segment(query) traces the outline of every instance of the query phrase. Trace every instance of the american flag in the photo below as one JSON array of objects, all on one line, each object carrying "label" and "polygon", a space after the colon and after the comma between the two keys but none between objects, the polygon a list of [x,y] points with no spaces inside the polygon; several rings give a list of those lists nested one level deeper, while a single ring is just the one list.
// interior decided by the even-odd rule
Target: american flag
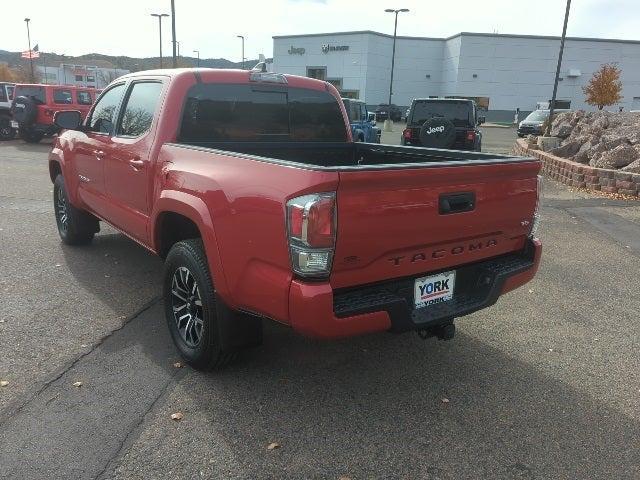
[{"label": "american flag", "polygon": [[21,56],[22,58],[31,59],[35,59],[40,57],[39,49],[39,45],[35,45],[32,50],[29,50],[21,52]]}]

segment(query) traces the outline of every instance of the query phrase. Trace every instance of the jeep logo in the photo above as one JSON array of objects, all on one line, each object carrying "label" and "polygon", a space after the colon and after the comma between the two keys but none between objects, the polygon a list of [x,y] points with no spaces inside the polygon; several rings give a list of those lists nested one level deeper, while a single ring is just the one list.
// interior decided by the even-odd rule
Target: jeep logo
[{"label": "jeep logo", "polygon": [[301,47],[297,47],[291,46],[291,47],[288,51],[289,54],[292,55],[301,55],[305,54],[306,51],[305,48]]},{"label": "jeep logo", "polygon": [[445,128],[444,125],[440,125],[442,126],[434,127],[430,127],[427,131],[426,129],[425,134],[429,135],[436,132],[440,132],[440,133],[444,132]]},{"label": "jeep logo", "polygon": [[468,244],[455,246],[447,249],[438,249],[416,253],[409,257],[405,256],[390,257],[386,260],[390,262],[395,266],[398,266],[402,263],[415,263],[425,261],[429,259],[439,259],[451,255],[459,255],[468,252],[472,252],[476,250],[486,249],[497,246],[497,240],[493,239],[485,241],[476,241],[478,242]]}]

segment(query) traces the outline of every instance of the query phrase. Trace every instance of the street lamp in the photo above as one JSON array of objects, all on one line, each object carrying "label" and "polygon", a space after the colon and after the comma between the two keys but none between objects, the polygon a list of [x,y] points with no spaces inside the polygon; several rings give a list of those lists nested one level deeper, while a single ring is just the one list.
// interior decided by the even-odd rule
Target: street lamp
[{"label": "street lamp", "polygon": [[242,41],[242,68],[244,71],[245,67],[245,56],[244,52],[245,46],[245,37],[241,35],[237,35],[237,38],[240,38]]},{"label": "street lamp", "polygon": [[26,24],[28,37],[28,47],[30,64],[31,76],[31,82],[35,84],[35,79],[32,54],[30,40],[30,31],[29,26],[30,18],[25,18],[24,20]]},{"label": "street lamp", "polygon": [[159,30],[159,49],[160,67],[162,70],[163,66],[162,45],[162,19],[163,17],[167,17],[170,15],[164,13],[160,14],[152,13],[151,16],[156,17],[158,18]]},{"label": "street lamp", "polygon": [[549,116],[549,121],[546,129],[545,136],[549,136],[550,134],[554,114],[557,91],[560,71],[562,60],[565,40],[568,20],[570,9],[571,0],[567,0],[563,29],[560,46],[557,68],[554,81],[554,85],[551,102]]},{"label": "street lamp", "polygon": [[409,9],[403,8],[401,9],[385,9],[385,12],[390,13],[395,13],[395,18],[393,40],[391,71],[388,104],[388,117],[384,123],[384,130],[388,132],[393,132],[393,123],[391,119],[391,106],[393,87],[394,66],[395,62],[396,37],[397,31],[398,14],[402,12],[402,13],[409,12]]},{"label": "street lamp", "polygon": [[192,50],[194,51],[192,52],[197,54],[197,66],[200,67],[200,54],[199,50]]}]

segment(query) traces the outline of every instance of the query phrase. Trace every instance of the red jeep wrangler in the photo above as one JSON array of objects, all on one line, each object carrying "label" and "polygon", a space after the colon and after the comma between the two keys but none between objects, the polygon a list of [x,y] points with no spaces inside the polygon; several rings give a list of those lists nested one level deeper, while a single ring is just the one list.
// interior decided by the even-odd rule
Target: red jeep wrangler
[{"label": "red jeep wrangler", "polygon": [[54,114],[59,111],[72,110],[79,111],[84,119],[97,95],[97,91],[92,88],[71,86],[32,84],[16,84],[13,103],[11,108],[12,120],[11,126],[18,131],[21,138],[30,143],[37,143],[45,136],[50,136],[61,131],[53,122]]},{"label": "red jeep wrangler", "polygon": [[453,338],[455,318],[494,304],[501,295],[532,280],[540,262],[541,244],[537,238],[540,160],[483,153],[353,142],[348,118],[337,90],[329,83],[313,79],[255,71],[198,69],[144,71],[121,77],[106,88],[83,123],[79,112],[58,112],[57,126],[68,129],[57,138],[48,160],[58,232],[65,244],[90,243],[102,219],[165,259],[164,294],[166,320],[176,346],[187,361],[198,368],[219,366],[229,360],[238,348],[261,343],[261,319],[272,319],[314,338],[335,338],[381,331],[418,331],[423,337]]}]

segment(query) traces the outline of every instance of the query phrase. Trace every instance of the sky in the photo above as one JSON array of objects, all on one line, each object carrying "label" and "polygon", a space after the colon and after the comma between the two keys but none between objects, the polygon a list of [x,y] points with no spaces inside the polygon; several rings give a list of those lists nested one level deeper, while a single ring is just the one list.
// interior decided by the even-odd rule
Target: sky
[{"label": "sky", "polygon": [[[393,15],[384,12],[384,8],[410,8],[410,13],[399,14],[398,35],[438,37],[447,37],[462,31],[544,35],[560,35],[566,4],[564,0],[410,0],[175,0],[177,40],[181,42],[181,54],[195,56],[192,51],[198,49],[202,58],[226,58],[233,61],[241,61],[241,44],[237,34],[246,36],[245,56],[253,60],[261,53],[268,57],[272,55],[272,36],[281,35],[360,30],[370,30],[393,34]],[[158,20],[150,13],[170,13],[170,0],[111,0],[107,2],[97,2],[74,0],[22,0],[3,10],[0,49],[14,51],[27,50],[27,38],[24,17],[30,17],[31,45],[39,44],[41,50],[74,56],[89,53],[98,53],[136,57],[158,56]],[[640,40],[640,0],[573,0],[567,35],[574,36]],[[171,21],[166,17],[163,21],[163,47],[165,55],[170,53]]]}]

